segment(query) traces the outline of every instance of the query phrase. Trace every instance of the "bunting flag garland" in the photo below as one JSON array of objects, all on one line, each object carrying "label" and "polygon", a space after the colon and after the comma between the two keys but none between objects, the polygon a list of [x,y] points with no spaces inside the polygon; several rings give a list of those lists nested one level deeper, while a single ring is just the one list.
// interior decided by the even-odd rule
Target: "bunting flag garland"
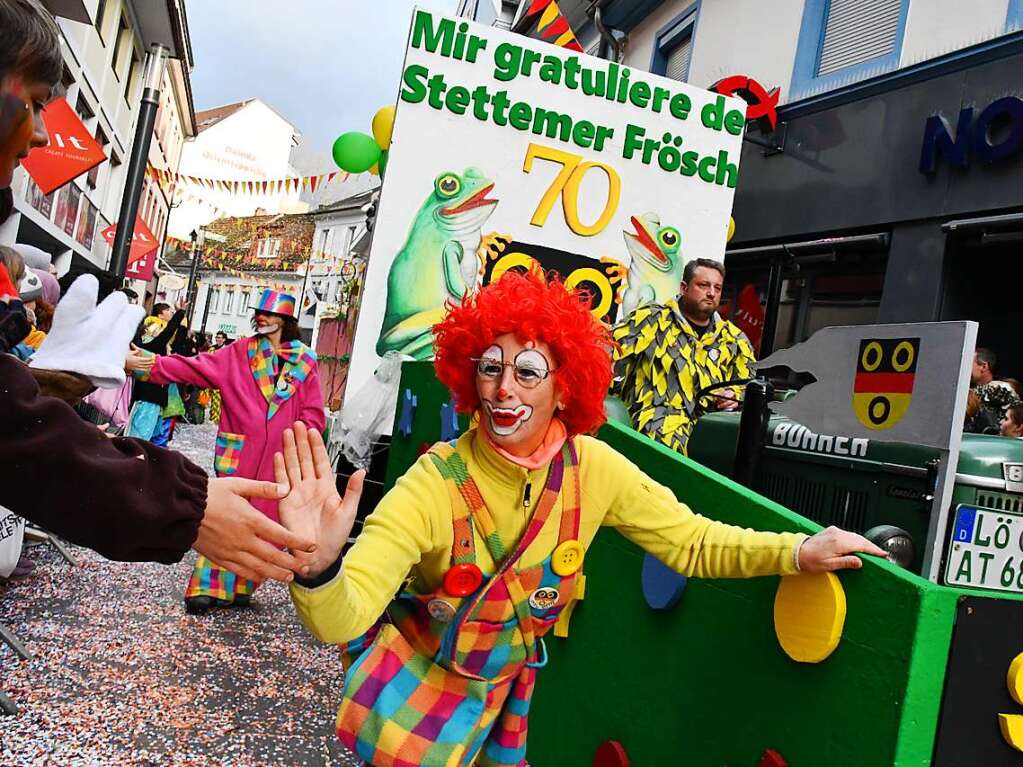
[{"label": "bunting flag garland", "polygon": [[555,0],[534,0],[524,16],[528,19],[537,15],[538,21],[530,36],[567,49],[584,52],[577,39],[568,21]]},{"label": "bunting flag garland", "polygon": [[302,190],[309,189],[314,192],[338,179],[342,183],[349,177],[349,173],[336,171],[301,177],[290,177],[261,181],[206,178],[177,173],[149,165],[146,173],[165,189],[179,189],[183,186],[230,194],[266,195],[270,193],[274,195],[296,193]]}]

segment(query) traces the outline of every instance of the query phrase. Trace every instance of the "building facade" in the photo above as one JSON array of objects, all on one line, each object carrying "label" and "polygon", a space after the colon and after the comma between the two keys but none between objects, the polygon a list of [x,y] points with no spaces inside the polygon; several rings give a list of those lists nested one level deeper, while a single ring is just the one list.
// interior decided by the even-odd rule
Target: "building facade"
[{"label": "building facade", "polygon": [[[295,126],[259,99],[255,98],[196,113],[197,135],[182,148],[178,174],[199,179],[262,183],[299,175],[290,162],[292,149],[298,144],[298,134]],[[293,187],[272,190],[259,188],[243,193],[224,187],[182,180],[175,185],[175,208],[169,231],[171,236],[184,240],[189,238],[192,232],[219,218],[252,216],[259,212],[274,214],[304,212],[309,206],[299,200],[301,190]]]},{"label": "building facade", "polygon": [[[280,214],[220,219],[207,225],[197,247],[200,254],[196,299],[192,309],[190,329],[206,333],[225,332],[233,338],[250,333],[251,306],[262,289],[270,287],[295,295],[302,305],[300,296],[308,282],[306,275],[312,247],[315,225],[311,216],[303,214]],[[300,324],[305,342],[311,341],[312,320],[301,322],[307,311],[301,311]]]},{"label": "building facade", "polygon": [[[160,112],[150,151],[150,162],[157,166],[176,170],[184,140],[195,132],[189,73],[193,64],[184,5],[180,1],[156,4],[125,0],[102,0],[83,4],[65,2],[47,4],[54,12],[61,32],[65,67],[63,85],[66,101],[76,111],[86,130],[102,145],[109,159],[45,197],[23,168],[16,172],[13,187],[16,212],[0,230],[0,244],[23,243],[34,245],[51,254],[60,274],[76,271],[104,272],[110,263],[110,248],[99,233],[116,221],[124,189],[125,177],[140,100],[143,63],[148,46],[157,41],[169,46],[171,55],[162,83]],[[162,241],[170,211],[169,196],[147,180],[140,199],[139,213],[156,236]]]}]

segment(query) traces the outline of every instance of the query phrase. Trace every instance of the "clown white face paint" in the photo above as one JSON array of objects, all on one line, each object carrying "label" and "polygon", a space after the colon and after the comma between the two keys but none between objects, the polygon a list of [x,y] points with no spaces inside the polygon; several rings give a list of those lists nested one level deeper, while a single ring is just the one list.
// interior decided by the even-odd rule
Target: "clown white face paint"
[{"label": "clown white face paint", "polygon": [[555,367],[550,349],[545,343],[522,343],[511,333],[495,338],[495,343],[480,354],[483,361],[477,367],[477,388],[483,412],[481,422],[494,443],[515,455],[529,455],[541,444],[555,411],[561,401],[552,373]]},{"label": "clown white face paint", "polygon": [[257,311],[254,316],[254,320],[256,327],[255,332],[260,335],[269,335],[274,333],[282,328],[282,323],[280,319],[264,313]]}]

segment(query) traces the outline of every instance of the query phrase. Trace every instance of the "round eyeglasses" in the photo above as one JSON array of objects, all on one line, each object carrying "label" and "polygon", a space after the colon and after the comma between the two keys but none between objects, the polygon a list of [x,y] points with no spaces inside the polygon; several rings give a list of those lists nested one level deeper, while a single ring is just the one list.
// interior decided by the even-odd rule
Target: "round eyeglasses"
[{"label": "round eyeglasses", "polygon": [[553,370],[544,370],[531,365],[505,362],[489,357],[480,357],[478,358],[471,358],[476,364],[477,375],[486,380],[496,380],[502,377],[505,367],[512,367],[515,381],[524,388],[530,389],[536,387],[548,377]]}]

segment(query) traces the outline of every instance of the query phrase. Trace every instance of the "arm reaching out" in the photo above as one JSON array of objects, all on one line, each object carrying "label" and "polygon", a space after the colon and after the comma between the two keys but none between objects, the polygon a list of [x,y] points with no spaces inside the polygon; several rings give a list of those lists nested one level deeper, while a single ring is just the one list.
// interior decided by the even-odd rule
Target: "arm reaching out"
[{"label": "arm reaching out", "polygon": [[819,573],[843,569],[860,569],[863,563],[856,553],[863,553],[883,558],[888,558],[888,553],[862,536],[836,527],[831,526],[802,541],[797,554],[799,569],[806,573]]}]

